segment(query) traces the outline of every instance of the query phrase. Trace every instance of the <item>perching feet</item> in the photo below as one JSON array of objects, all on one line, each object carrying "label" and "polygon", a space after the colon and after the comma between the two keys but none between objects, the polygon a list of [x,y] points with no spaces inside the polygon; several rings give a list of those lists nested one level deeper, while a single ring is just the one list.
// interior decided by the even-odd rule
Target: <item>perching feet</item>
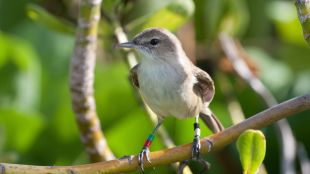
[{"label": "perching feet", "polygon": [[138,162],[141,167],[141,168],[144,174],[143,161],[143,160],[144,154],[146,158],[149,163],[151,163],[150,159],[149,158],[148,153],[150,152],[148,146],[144,146],[142,150],[138,155]]},{"label": "perching feet", "polygon": [[193,159],[195,153],[196,156],[197,161],[198,160],[201,159],[201,155],[200,150],[201,149],[200,138],[198,135],[195,135],[193,142],[192,150],[191,155],[191,159]]},{"label": "perching feet", "polygon": [[0,165],[0,174],[4,174],[5,172],[5,166],[1,164]]}]

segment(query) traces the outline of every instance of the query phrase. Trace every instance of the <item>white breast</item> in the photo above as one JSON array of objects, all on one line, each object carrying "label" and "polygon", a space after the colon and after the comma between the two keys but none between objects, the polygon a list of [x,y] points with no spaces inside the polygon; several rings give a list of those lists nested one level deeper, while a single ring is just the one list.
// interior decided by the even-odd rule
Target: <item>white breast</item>
[{"label": "white breast", "polygon": [[[188,77],[182,68],[176,68],[169,66],[165,64],[161,64],[157,66],[148,66],[142,63],[141,64],[138,71],[138,78],[141,92],[145,101],[152,110],[158,115],[165,117],[169,117],[171,116],[184,119],[186,118],[196,116],[194,115],[189,115],[194,106],[191,106],[191,103],[188,102],[193,86],[195,78],[191,77]],[[183,83],[186,81],[188,83]]]}]

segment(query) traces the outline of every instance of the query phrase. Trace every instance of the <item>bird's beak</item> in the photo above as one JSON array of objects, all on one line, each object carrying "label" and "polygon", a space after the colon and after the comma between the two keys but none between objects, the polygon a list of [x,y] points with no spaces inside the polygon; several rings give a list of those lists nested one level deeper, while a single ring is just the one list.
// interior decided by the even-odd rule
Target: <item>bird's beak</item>
[{"label": "bird's beak", "polygon": [[132,41],[130,42],[122,43],[117,45],[117,47],[131,48],[135,47],[137,45]]}]

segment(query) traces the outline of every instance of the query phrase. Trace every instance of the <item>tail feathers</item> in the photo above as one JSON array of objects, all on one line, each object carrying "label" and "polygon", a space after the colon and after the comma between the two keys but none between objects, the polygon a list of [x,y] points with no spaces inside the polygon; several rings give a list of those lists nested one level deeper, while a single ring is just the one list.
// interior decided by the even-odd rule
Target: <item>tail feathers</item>
[{"label": "tail feathers", "polygon": [[205,112],[200,112],[199,116],[200,116],[201,119],[204,123],[213,133],[217,133],[224,130],[224,128],[220,121],[217,118],[209,108],[208,109],[207,107]]}]

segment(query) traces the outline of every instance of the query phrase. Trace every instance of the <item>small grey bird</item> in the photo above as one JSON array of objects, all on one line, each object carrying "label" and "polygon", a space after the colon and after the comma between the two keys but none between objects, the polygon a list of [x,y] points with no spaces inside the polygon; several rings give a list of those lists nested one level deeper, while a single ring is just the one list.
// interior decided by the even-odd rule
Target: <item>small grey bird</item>
[{"label": "small grey bird", "polygon": [[156,27],[146,29],[134,37],[133,41],[117,45],[118,47],[133,48],[139,55],[142,61],[131,69],[130,76],[133,84],[140,89],[142,95],[145,101],[150,108],[158,117],[158,124],[152,134],[150,134],[138,156],[139,163],[144,173],[143,164],[143,155],[151,163],[148,155],[150,145],[154,138],[155,133],[166,117],[175,117],[181,119],[196,117],[194,127],[195,133],[191,156],[193,158],[195,153],[197,159],[201,158],[200,151],[200,130],[198,120],[199,116],[214,134],[225,129],[208,107],[213,98],[215,92],[213,80],[207,73],[194,65],[188,58],[183,50],[180,42],[175,35],[165,29]]}]

